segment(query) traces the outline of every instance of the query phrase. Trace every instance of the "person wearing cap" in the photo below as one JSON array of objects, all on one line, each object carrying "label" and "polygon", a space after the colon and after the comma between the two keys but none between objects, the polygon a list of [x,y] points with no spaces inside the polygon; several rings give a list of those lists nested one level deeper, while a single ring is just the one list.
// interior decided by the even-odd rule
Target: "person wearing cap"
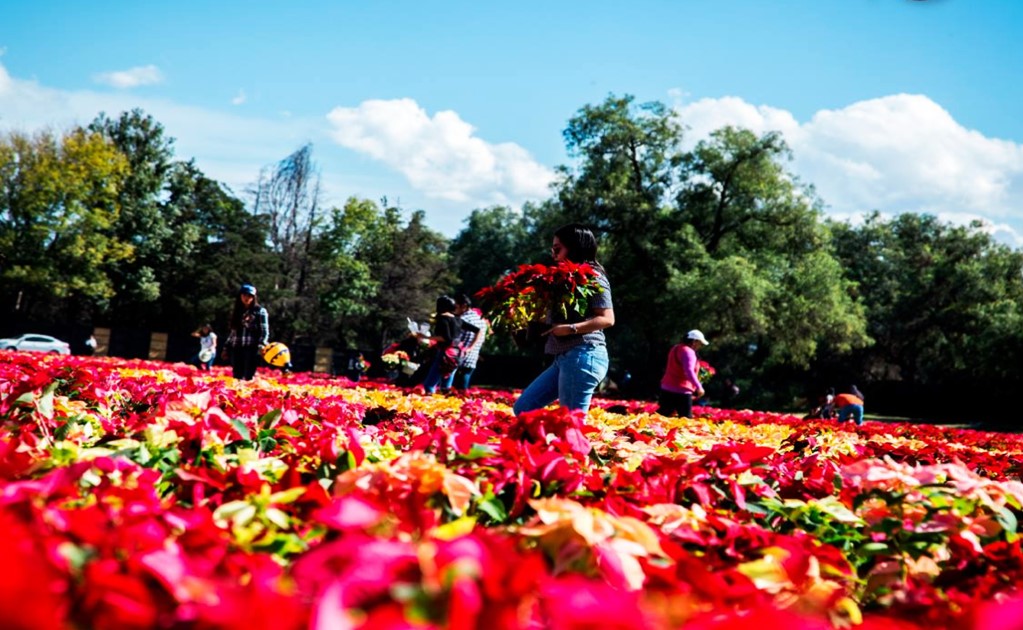
[{"label": "person wearing cap", "polygon": [[260,350],[269,343],[269,327],[267,310],[258,303],[256,288],[251,284],[245,283],[239,289],[230,320],[230,331],[224,346],[225,358],[230,358],[234,379],[249,380],[253,378],[259,361]]},{"label": "person wearing cap", "polygon": [[660,384],[659,403],[657,413],[666,416],[692,417],[692,406],[694,398],[701,398],[705,393],[699,379],[697,351],[710,343],[700,330],[695,329],[688,332],[684,341],[672,347],[669,352],[665,371]]}]

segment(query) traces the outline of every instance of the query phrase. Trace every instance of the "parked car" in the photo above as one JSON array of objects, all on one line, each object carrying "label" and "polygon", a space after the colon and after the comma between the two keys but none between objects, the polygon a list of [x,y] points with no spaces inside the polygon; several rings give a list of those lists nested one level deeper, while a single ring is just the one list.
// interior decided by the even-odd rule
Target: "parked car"
[{"label": "parked car", "polygon": [[68,343],[47,335],[35,334],[25,334],[16,338],[0,339],[0,349],[51,353],[70,354],[70,347]]}]

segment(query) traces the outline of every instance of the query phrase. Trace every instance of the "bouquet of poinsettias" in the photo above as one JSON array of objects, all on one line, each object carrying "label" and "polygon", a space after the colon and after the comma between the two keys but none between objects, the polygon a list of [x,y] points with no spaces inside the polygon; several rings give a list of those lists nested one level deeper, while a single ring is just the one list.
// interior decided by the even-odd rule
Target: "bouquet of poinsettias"
[{"label": "bouquet of poinsettias", "polygon": [[381,355],[381,361],[387,369],[397,369],[404,363],[409,361],[409,356],[404,350],[400,350],[393,352]]},{"label": "bouquet of poinsettias", "polygon": [[555,265],[531,264],[522,265],[501,278],[495,285],[483,289],[476,293],[476,298],[483,304],[495,329],[515,332],[528,327],[530,323],[544,321],[549,314],[567,318],[572,311],[582,316],[585,312],[589,298],[602,290],[597,282],[597,272],[590,264],[563,261]]},{"label": "bouquet of poinsettias", "polygon": [[357,357],[354,364],[355,369],[360,373],[364,374],[370,370],[371,364],[368,360],[365,359],[364,355],[360,353]]},{"label": "bouquet of poinsettias", "polygon": [[701,360],[698,360],[698,377],[702,385],[705,384],[716,374],[715,368],[705,361]]}]

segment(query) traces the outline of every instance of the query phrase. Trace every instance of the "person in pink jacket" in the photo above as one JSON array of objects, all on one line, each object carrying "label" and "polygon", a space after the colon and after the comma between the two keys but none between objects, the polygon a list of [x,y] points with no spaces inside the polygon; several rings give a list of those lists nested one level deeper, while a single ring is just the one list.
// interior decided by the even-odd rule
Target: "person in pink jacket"
[{"label": "person in pink jacket", "polygon": [[697,350],[709,344],[702,331],[694,329],[688,332],[684,341],[672,347],[668,355],[667,364],[660,385],[659,405],[657,411],[660,415],[671,416],[692,417],[692,406],[694,398],[698,399],[704,395],[704,389],[699,380]]}]

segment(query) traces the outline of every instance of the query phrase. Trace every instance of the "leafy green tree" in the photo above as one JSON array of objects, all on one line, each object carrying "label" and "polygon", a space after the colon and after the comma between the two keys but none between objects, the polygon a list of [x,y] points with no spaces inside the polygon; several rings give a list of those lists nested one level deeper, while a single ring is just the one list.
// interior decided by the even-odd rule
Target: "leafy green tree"
[{"label": "leafy green tree", "polygon": [[[276,260],[267,245],[268,224],[267,219],[248,212],[244,204],[220,183],[207,177],[191,162],[174,162],[168,177],[165,199],[162,203],[176,236],[168,250],[173,256],[173,263],[163,270],[161,285],[163,316],[159,324],[165,330],[190,330],[205,322],[216,323],[218,329],[223,330],[237,287],[244,282],[253,282],[258,287],[271,287]],[[276,323],[272,323],[276,336]]]},{"label": "leafy green tree", "polygon": [[375,256],[374,276],[379,284],[379,289],[374,301],[374,313],[364,320],[362,338],[374,340],[381,347],[404,335],[406,316],[421,319],[434,312],[436,300],[440,295],[451,292],[456,279],[450,268],[447,253],[447,240],[440,234],[426,227],[424,223],[425,214],[421,211],[414,211],[406,225],[399,227],[390,234],[391,240],[387,245],[390,254],[383,256]]},{"label": "leafy green tree", "polygon": [[399,208],[351,197],[342,209],[332,209],[324,229],[318,232],[314,249],[317,264],[322,265],[324,281],[319,292],[320,312],[319,339],[352,348],[381,349],[407,332],[405,317],[421,319],[433,312],[437,296],[452,291],[455,281],[447,255],[448,239],[426,227],[422,211],[413,212],[406,222]]},{"label": "leafy green tree", "polygon": [[119,219],[119,197],[128,169],[126,161],[113,145],[99,134],[75,129],[59,136],[47,131],[31,136],[15,132],[0,138],[0,290],[4,307],[13,317],[51,321],[77,317],[94,309],[103,309],[115,295],[116,287],[111,269],[135,256],[133,245],[117,238],[112,229]]},{"label": "leafy green tree", "polygon": [[[202,322],[215,318],[222,329],[223,312],[230,309],[230,300],[241,281],[253,282],[261,287],[261,299],[274,298],[268,289],[281,284],[275,274],[278,258],[271,256],[267,244],[270,226],[267,216],[247,212],[243,204],[221,185],[205,176],[193,163],[174,160],[173,138],[166,136],[163,125],[138,108],[112,119],[101,113],[88,128],[108,139],[126,159],[128,167],[124,185],[118,197],[122,210],[112,229],[115,238],[131,244],[136,255],[119,263],[114,270],[115,291],[104,320],[113,325],[145,326],[155,330],[190,330]],[[289,319],[279,313],[274,322],[276,334]]]},{"label": "leafy green tree", "polygon": [[381,279],[374,274],[387,258],[388,246],[398,228],[399,217],[396,209],[381,210],[375,202],[352,197],[348,199],[343,208],[331,208],[324,228],[317,236],[314,250],[316,259],[324,268],[322,289],[320,293],[321,335],[327,339],[332,339],[347,347],[358,347],[363,343],[356,328],[372,316],[376,299],[381,287]]},{"label": "leafy green tree", "polygon": [[163,273],[174,261],[176,236],[173,224],[174,218],[166,213],[160,198],[172,167],[174,140],[166,136],[162,125],[140,109],[123,112],[115,121],[102,113],[88,126],[89,131],[101,134],[113,144],[127,160],[128,168],[119,198],[121,211],[113,228],[115,237],[133,246],[136,255],[116,267],[116,292],[111,303],[110,316],[113,322],[135,325],[155,324],[160,316],[161,280]]},{"label": "leafy green tree", "polygon": [[[854,286],[845,276],[831,249],[830,237],[812,188],[804,187],[783,168],[782,161],[790,156],[787,147],[776,132],[757,136],[750,131],[727,127],[712,133],[710,138],[700,142],[682,163],[682,185],[676,197],[679,216],[693,233],[698,246],[685,245],[689,261],[699,261],[690,268],[678,266],[667,301],[693,318],[687,321],[712,330],[723,348],[755,348],[750,369],[786,365],[806,369],[822,347],[842,354],[867,343],[864,308],[854,298]],[[719,302],[718,293],[729,296]]]},{"label": "leafy green tree", "polygon": [[899,382],[949,394],[943,404],[954,408],[966,392],[975,392],[980,400],[1019,391],[1020,381],[1018,368],[1023,355],[1023,253],[995,242],[979,222],[965,227],[947,224],[930,215],[903,214],[888,220],[875,211],[861,225],[833,224],[835,249],[868,308],[868,330],[878,343],[860,354],[861,370],[874,380]]},{"label": "leafy green tree", "polygon": [[521,264],[532,261],[523,259],[523,254],[530,249],[531,234],[528,216],[503,206],[495,206],[490,208],[473,210],[465,222],[465,226],[453,239],[450,246],[450,255],[453,269],[460,280],[459,291],[470,295],[487,286],[491,285],[504,274]]}]

